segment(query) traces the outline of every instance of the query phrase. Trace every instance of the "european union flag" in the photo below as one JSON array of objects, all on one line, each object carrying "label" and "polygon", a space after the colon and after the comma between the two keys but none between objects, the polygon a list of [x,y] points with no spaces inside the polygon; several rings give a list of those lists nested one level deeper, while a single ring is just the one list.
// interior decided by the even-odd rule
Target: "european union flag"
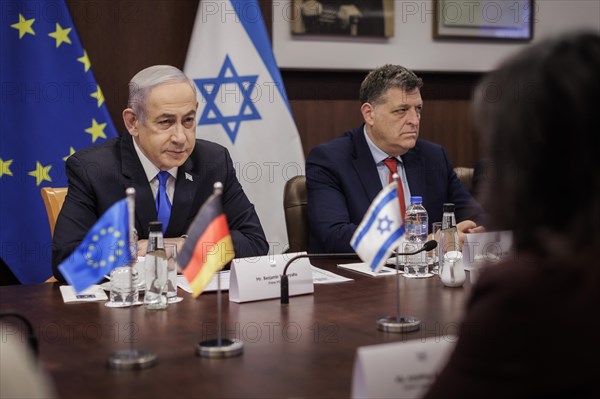
[{"label": "european union flag", "polygon": [[69,284],[73,286],[78,293],[99,281],[114,268],[128,264],[131,259],[131,253],[129,249],[128,218],[126,198],[112,205],[94,225],[74,252],[58,266],[59,269]]},{"label": "european union flag", "polygon": [[0,196],[0,255],[22,283],[42,282],[51,275],[51,237],[40,189],[45,186],[66,187],[65,160],[76,151],[118,135],[108,113],[102,92],[92,73],[90,61],[79,40],[64,0],[29,1],[23,0],[2,1],[0,17]]}]

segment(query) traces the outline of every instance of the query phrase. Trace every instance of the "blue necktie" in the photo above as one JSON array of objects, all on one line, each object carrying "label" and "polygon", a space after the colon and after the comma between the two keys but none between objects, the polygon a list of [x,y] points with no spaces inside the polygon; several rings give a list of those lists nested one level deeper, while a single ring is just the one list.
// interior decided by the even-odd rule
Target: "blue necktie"
[{"label": "blue necktie", "polygon": [[167,171],[162,171],[157,174],[159,185],[156,201],[156,205],[158,217],[158,220],[162,222],[162,229],[164,235],[165,233],[169,222],[171,210],[171,204],[167,195],[166,183],[170,175]]}]

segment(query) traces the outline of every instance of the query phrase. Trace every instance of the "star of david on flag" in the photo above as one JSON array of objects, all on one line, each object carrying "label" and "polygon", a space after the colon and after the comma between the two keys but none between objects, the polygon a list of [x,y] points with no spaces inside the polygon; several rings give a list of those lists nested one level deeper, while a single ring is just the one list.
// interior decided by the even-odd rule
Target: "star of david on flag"
[{"label": "star of david on flag", "polygon": [[254,0],[215,0],[208,2],[200,2],[183,72],[198,86],[198,121],[196,136],[219,144],[227,148],[231,155],[238,179],[249,199],[254,205],[270,245],[270,253],[280,253],[289,248],[283,206],[272,206],[282,201],[285,183],[294,176],[304,175],[304,153],[279,70],[276,63],[258,2]]},{"label": "star of david on flag", "polygon": [[[261,118],[251,98],[258,76],[254,75],[240,76],[233,65],[229,57],[227,55],[217,78],[193,79],[206,101],[206,105],[199,119],[198,125],[220,124],[227,133],[234,145],[242,121],[257,120]],[[235,101],[231,102],[226,101],[228,96],[233,96]]]},{"label": "star of david on flag", "polygon": [[368,264],[372,271],[377,272],[390,256],[394,250],[400,245],[404,235],[405,230],[402,220],[398,198],[397,183],[393,182],[383,188],[372,202],[368,210],[354,234],[350,243],[356,252],[363,261]]},{"label": "star of david on flag", "polygon": [[0,226],[0,256],[22,284],[42,282],[52,274],[51,267],[52,240],[46,212],[40,193],[42,187],[66,187],[65,160],[75,152],[118,135],[105,105],[104,96],[93,75],[90,60],[79,39],[64,0],[14,0],[9,7],[3,7],[0,22],[0,75],[2,86],[0,101]]}]

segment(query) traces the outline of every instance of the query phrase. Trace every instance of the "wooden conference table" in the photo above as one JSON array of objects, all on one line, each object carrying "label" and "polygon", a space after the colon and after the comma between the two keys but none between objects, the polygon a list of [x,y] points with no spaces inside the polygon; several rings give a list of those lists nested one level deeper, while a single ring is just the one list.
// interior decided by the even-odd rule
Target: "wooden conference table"
[{"label": "wooden conference table", "polygon": [[[314,265],[354,279],[350,282],[327,285],[315,285],[314,295],[291,297],[289,305],[282,306],[278,299],[240,304],[229,302],[226,292],[223,296],[223,329],[225,337],[244,340],[244,353],[239,357],[224,359],[207,359],[195,355],[197,341],[216,337],[216,293],[206,293],[196,299],[180,290],[183,301],[170,306],[166,311],[150,312],[139,306],[131,309],[107,308],[103,302],[64,304],[57,284],[0,287],[0,311],[16,311],[31,320],[39,340],[39,361],[49,373],[60,398],[119,398],[262,397],[350,397],[355,350],[361,346],[417,339],[432,339],[436,336],[457,334],[470,288],[469,277],[463,288],[445,288],[437,276],[425,279],[400,279],[401,315],[418,317],[422,323],[420,331],[401,334],[387,333],[376,330],[376,318],[395,314],[396,276],[374,278],[338,268],[335,260],[313,260]],[[134,340],[136,348],[151,351],[158,355],[158,364],[150,369],[131,371],[112,370],[105,366],[111,352],[128,348],[130,339]]]}]

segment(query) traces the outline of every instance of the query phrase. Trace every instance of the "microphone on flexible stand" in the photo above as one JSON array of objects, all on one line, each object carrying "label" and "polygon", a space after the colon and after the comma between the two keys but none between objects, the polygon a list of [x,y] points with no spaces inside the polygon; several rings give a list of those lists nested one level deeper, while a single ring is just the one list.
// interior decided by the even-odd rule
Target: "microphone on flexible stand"
[{"label": "microphone on flexible stand", "polygon": [[429,251],[435,249],[438,244],[436,240],[428,240],[422,247],[415,251],[403,253],[396,253],[396,289],[397,293],[396,304],[396,317],[390,316],[382,317],[377,319],[378,329],[387,332],[392,332],[397,333],[415,331],[419,329],[421,323],[419,319],[410,316],[406,317],[400,316],[400,297],[399,288],[400,284],[399,279],[399,256],[414,255],[424,251]]},{"label": "microphone on flexible stand", "polygon": [[281,291],[281,304],[289,304],[289,280],[287,274],[287,269],[295,260],[308,257],[312,258],[321,259],[329,259],[336,258],[340,259],[357,258],[357,255],[354,253],[328,253],[324,254],[303,254],[297,255],[291,258],[286,264],[283,270],[283,273],[281,277],[280,287]]},{"label": "microphone on flexible stand", "polygon": [[[286,264],[283,270],[280,283],[281,293],[281,304],[289,304],[289,280],[287,273],[288,268],[292,263],[298,259],[310,257],[310,258],[321,259],[330,259],[337,258],[341,259],[356,258],[359,256],[354,253],[327,253],[325,254],[302,254],[292,257]],[[396,253],[397,256],[413,255],[425,251],[429,251],[437,247],[437,242],[434,240],[430,240],[417,250],[412,252],[400,253]]]},{"label": "microphone on flexible stand", "polygon": [[438,244],[436,240],[429,240],[420,248],[418,250],[411,252],[400,253],[396,253],[395,255],[400,256],[408,256],[417,254],[424,251],[428,251],[432,250],[436,248]]}]

